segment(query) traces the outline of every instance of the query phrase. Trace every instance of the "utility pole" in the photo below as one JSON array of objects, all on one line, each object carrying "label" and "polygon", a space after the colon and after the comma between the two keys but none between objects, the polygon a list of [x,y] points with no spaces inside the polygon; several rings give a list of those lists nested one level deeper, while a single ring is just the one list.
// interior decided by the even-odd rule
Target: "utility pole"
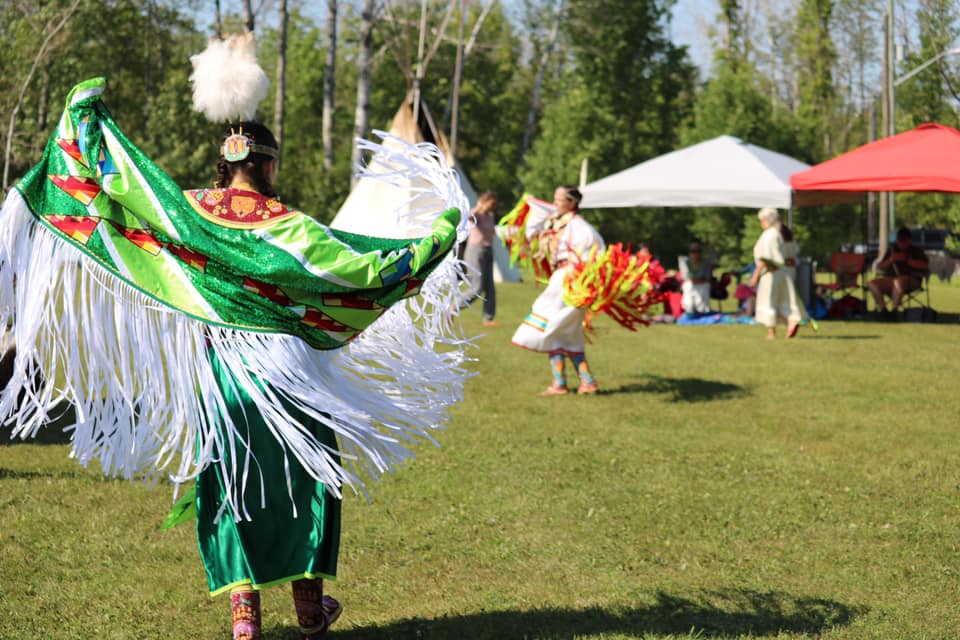
[{"label": "utility pole", "polygon": [[[868,244],[873,240],[878,238],[877,223],[878,211],[877,202],[878,198],[876,192],[867,192],[867,229],[866,240]],[[877,113],[875,101],[871,100],[869,104],[868,115],[868,142],[874,142],[877,138]]]},{"label": "utility pole", "polygon": [[[888,8],[884,25],[884,45],[882,63],[882,73],[881,124],[883,137],[889,137],[895,133],[894,62],[894,31],[893,8],[894,0],[888,0]],[[883,192],[879,196],[878,244],[877,263],[885,257],[889,242],[889,231],[891,222],[893,218],[894,197],[892,192]]]},{"label": "utility pole", "polygon": [[[889,102],[888,110],[889,116],[888,125],[885,135],[892,136],[896,134],[896,111],[895,88],[896,65],[895,52],[895,37],[894,0],[888,0],[886,52],[888,59],[887,65],[888,73],[887,80],[888,84],[887,95]],[[881,239],[884,246],[888,244],[889,231],[894,227],[896,218],[895,207],[895,193],[889,191],[888,196],[889,225],[887,229],[888,233]]]}]

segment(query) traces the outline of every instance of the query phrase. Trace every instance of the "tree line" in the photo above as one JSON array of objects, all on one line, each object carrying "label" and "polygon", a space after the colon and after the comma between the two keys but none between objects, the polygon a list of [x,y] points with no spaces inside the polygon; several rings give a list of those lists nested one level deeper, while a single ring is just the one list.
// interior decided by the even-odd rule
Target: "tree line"
[{"label": "tree line", "polygon": [[[186,188],[213,182],[219,129],[190,109],[189,56],[202,50],[211,34],[254,30],[259,44],[260,62],[272,79],[274,95],[261,106],[260,118],[275,129],[283,144],[279,191],[286,201],[328,222],[350,191],[356,161],[354,137],[389,127],[392,116],[411,92],[418,93],[449,140],[463,169],[478,189],[496,191],[505,210],[524,190],[548,198],[556,184],[577,183],[586,158],[591,181],[678,148],[726,133],[814,164],[877,138],[885,0],[719,0],[719,14],[703,20],[714,55],[705,69],[696,66],[687,48],[671,39],[673,0],[329,0],[325,2],[194,0],[0,0],[0,112],[7,116],[0,132],[5,188],[37,161],[71,85],[96,74],[108,77],[108,104],[133,141]],[[758,231],[753,210],[705,208],[587,210],[608,241],[648,242],[669,266],[694,236],[708,244],[728,268],[747,262]],[[953,0],[898,0],[894,39],[903,55],[896,69],[901,75],[957,45],[960,11]],[[959,126],[960,56],[944,55],[897,90],[897,131],[930,121]],[[877,213],[860,207],[803,208],[793,218],[804,252],[822,261],[842,243],[863,242]],[[960,203],[954,195],[901,193],[897,201],[897,223],[960,229]]]}]

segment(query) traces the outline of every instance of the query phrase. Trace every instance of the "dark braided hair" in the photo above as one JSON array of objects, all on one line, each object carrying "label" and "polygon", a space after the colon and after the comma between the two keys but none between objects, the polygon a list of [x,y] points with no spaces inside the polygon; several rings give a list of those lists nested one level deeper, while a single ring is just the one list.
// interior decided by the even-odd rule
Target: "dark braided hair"
[{"label": "dark braided hair", "polygon": [[[260,193],[268,197],[277,197],[276,193],[266,176],[266,165],[268,161],[274,159],[272,156],[254,151],[244,160],[237,162],[229,162],[221,154],[218,160],[215,188],[229,188],[237,171],[242,170],[250,179],[254,188]],[[275,137],[269,129],[261,123],[252,121],[244,121],[236,124],[232,124],[224,134],[221,142],[231,135],[241,131],[253,143],[278,149],[279,147]]]},{"label": "dark braided hair", "polygon": [[578,212],[580,203],[582,199],[582,194],[579,189],[579,188],[573,185],[560,185],[560,187],[566,191],[567,199],[574,203],[574,210]]}]

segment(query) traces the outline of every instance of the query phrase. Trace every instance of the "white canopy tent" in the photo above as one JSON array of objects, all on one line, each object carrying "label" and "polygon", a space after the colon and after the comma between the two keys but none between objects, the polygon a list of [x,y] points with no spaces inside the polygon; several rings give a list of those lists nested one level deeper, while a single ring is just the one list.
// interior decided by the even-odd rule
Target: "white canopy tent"
[{"label": "white canopy tent", "polygon": [[[422,235],[429,225],[418,219],[417,212],[425,207],[421,200],[415,206],[416,210],[411,209],[417,185],[409,184],[405,189],[371,177],[361,177],[348,196],[330,225],[333,228],[354,233],[385,237],[406,238]],[[460,177],[461,187],[471,206],[476,203],[477,194],[463,170],[452,158],[445,137],[436,129],[429,112],[421,101],[419,112],[419,124],[414,121],[411,101],[409,95],[395,115],[389,131],[391,135],[411,143],[432,142],[443,152],[449,162],[453,163]],[[510,265],[509,254],[501,239],[496,237],[494,247],[494,277],[496,281],[516,282],[521,280],[518,269]],[[375,164],[379,161],[375,156],[370,163]]]},{"label": "white canopy tent", "polygon": [[584,186],[581,207],[586,208],[699,206],[724,206],[753,208],[770,207],[788,210],[791,206],[790,176],[811,167],[791,157],[725,135],[654,158]]}]

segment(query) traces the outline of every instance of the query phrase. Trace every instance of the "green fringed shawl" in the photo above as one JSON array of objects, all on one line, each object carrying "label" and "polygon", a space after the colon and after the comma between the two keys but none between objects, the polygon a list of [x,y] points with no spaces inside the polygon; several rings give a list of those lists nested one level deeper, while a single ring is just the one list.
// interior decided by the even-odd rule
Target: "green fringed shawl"
[{"label": "green fringed shawl", "polygon": [[[219,362],[248,396],[269,436],[277,441],[285,465],[296,463],[338,497],[344,484],[362,490],[365,477],[377,477],[413,454],[409,446],[445,424],[448,406],[462,398],[466,343],[449,311],[458,307],[457,264],[448,254],[464,228],[465,200],[456,175],[435,147],[385,138],[384,145],[363,141],[387,172],[373,177],[406,179],[428,226],[418,239],[383,239],[335,231],[272,198],[239,189],[184,191],[127,139],[100,100],[106,83],[100,77],[76,85],[40,163],[9,193],[0,212],[0,324],[14,327],[15,358],[12,378],[0,395],[0,423],[16,437],[32,437],[64,401],[74,407],[78,420],[71,428],[71,455],[83,464],[98,460],[106,474],[131,478],[167,470],[175,483],[187,482],[211,465],[217,465],[233,517],[246,518],[244,493],[262,480],[246,435],[246,421],[235,422],[212,362]],[[340,440],[336,449],[312,435],[315,422],[330,427]]]},{"label": "green fringed shawl", "polygon": [[169,307],[209,324],[268,333],[282,333],[299,336],[316,349],[331,349],[343,346],[379,317],[390,305],[419,291],[420,285],[454,244],[460,213],[451,209],[436,219],[431,235],[414,241],[367,237],[333,230],[278,202],[255,193],[218,190],[185,192],[124,136],[100,99],[106,81],[98,77],[79,84],[70,92],[64,114],[40,161],[16,186],[40,223],[138,290]]}]

